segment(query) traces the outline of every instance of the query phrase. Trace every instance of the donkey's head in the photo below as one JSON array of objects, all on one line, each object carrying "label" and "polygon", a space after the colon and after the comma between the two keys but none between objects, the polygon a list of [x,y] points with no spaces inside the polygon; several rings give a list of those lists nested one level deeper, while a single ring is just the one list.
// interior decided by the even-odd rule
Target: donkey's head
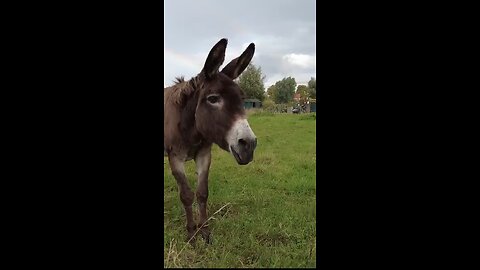
[{"label": "donkey's head", "polygon": [[208,56],[203,69],[196,79],[196,85],[197,103],[195,113],[195,126],[199,133],[207,140],[217,144],[224,150],[230,152],[234,157],[239,165],[243,165],[247,164],[253,160],[253,155],[257,142],[257,140],[247,121],[243,101],[243,92],[240,88],[233,80],[237,78],[247,67],[253,57],[255,49],[255,45],[252,42],[243,53],[237,58],[232,61],[219,72],[219,68],[222,64],[224,60],[227,43],[227,39],[222,39],[212,48]]}]

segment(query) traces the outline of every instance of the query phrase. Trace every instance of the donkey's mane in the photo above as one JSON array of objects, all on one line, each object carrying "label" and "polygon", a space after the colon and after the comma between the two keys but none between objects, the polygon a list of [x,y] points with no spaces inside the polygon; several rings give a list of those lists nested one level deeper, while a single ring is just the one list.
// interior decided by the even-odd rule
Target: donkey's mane
[{"label": "donkey's mane", "polygon": [[186,98],[192,94],[195,90],[201,88],[203,83],[199,76],[194,77],[191,79],[187,81],[185,80],[184,76],[180,76],[182,77],[176,77],[170,95],[170,100],[174,103],[178,105],[180,105],[184,102]]}]

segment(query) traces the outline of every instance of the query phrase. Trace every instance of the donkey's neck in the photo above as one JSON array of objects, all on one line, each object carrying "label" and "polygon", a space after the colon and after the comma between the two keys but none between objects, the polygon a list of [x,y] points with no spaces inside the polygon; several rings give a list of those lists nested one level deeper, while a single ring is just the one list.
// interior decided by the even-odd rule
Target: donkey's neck
[{"label": "donkey's neck", "polygon": [[180,132],[185,142],[186,142],[192,145],[198,145],[202,142],[203,138],[196,128],[195,121],[195,113],[197,105],[198,99],[198,95],[197,91],[195,91],[186,98],[182,111],[181,111]]}]

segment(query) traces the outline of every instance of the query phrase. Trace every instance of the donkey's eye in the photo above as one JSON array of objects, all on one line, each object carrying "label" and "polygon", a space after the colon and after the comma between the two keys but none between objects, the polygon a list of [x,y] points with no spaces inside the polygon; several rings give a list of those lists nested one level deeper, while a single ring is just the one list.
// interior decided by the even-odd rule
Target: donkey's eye
[{"label": "donkey's eye", "polygon": [[218,102],[219,100],[219,96],[215,95],[210,95],[212,96],[208,96],[207,99],[209,103],[214,104]]}]

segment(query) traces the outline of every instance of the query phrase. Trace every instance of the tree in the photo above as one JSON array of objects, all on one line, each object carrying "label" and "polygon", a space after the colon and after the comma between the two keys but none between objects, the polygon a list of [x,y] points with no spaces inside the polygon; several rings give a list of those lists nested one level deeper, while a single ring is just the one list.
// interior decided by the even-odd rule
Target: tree
[{"label": "tree", "polygon": [[239,87],[245,92],[247,98],[256,99],[263,101],[265,97],[264,93],[265,93],[264,83],[265,77],[262,73],[260,65],[257,67],[251,63],[250,63],[246,70],[241,74],[238,80]]},{"label": "tree", "polygon": [[296,93],[299,94],[300,94],[300,102],[301,104],[305,104],[310,96],[310,88],[304,85],[298,85]]},{"label": "tree", "polygon": [[269,98],[273,100],[274,100],[274,96],[275,96],[276,89],[275,85],[271,85],[267,90],[267,93],[266,91],[268,98]]},{"label": "tree", "polygon": [[268,98],[266,98],[263,103],[262,106],[264,110],[269,111],[273,111],[275,105],[272,99]]},{"label": "tree", "polygon": [[308,83],[309,95],[310,98],[316,99],[316,79],[312,77]]},{"label": "tree", "polygon": [[293,99],[296,87],[296,83],[294,78],[288,77],[289,78],[285,78],[280,81],[276,82],[273,89],[272,89],[274,102],[278,104],[285,104],[291,102]]},{"label": "tree", "polygon": [[274,95],[276,90],[275,85],[271,85],[267,90],[267,96],[272,99],[274,99]]}]

